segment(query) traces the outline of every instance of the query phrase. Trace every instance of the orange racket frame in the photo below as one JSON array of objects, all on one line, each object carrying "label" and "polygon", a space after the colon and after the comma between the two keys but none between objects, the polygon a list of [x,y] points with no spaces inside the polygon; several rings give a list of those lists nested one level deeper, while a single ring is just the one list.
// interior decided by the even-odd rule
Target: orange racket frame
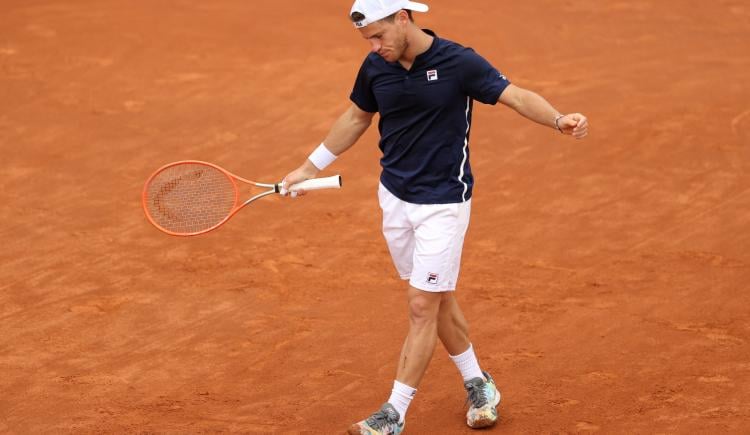
[{"label": "orange racket frame", "polygon": [[[263,197],[281,192],[281,183],[262,183],[246,179],[238,176],[215,164],[197,160],[184,160],[167,164],[159,168],[146,180],[142,193],[142,205],[146,216],[149,222],[162,232],[175,236],[194,236],[207,233],[220,227],[247,205]],[[157,201],[150,197],[149,189],[153,184],[154,180],[165,171],[181,165],[195,165],[208,167],[217,170],[230,181],[233,191],[233,205],[224,218],[209,227],[197,231],[181,232],[166,228],[155,219],[151,212],[149,200]],[[307,180],[289,187],[290,192],[297,190],[312,190],[338,188],[342,187],[342,178],[338,175]],[[257,187],[268,188],[268,190],[257,194],[243,202],[239,202],[239,190],[238,181]],[[157,205],[153,204],[157,208],[161,208]]]}]

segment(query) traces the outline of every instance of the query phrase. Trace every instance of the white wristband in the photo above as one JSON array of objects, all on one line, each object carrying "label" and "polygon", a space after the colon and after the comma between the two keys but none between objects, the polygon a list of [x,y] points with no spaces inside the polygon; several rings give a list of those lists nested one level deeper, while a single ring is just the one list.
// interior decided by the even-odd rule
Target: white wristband
[{"label": "white wristband", "polygon": [[321,143],[310,155],[308,158],[313,164],[317,169],[322,170],[328,166],[336,160],[337,156],[330,152],[327,148],[324,143]]}]

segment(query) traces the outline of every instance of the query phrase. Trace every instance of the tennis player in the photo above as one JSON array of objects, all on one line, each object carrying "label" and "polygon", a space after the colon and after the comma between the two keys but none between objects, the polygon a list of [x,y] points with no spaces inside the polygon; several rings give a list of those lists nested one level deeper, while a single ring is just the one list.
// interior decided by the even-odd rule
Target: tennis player
[{"label": "tennis player", "polygon": [[314,177],[354,144],[370,125],[376,112],[380,114],[379,128],[382,170],[378,193],[383,215],[383,233],[397,271],[402,279],[407,280],[409,330],[402,348],[391,395],[378,411],[349,428],[349,434],[398,434],[402,432],[407,411],[425,372],[439,338],[460,372],[468,395],[467,425],[475,429],[495,425],[501,396],[490,374],[482,370],[469,338],[467,322],[454,296],[459,273],[462,248],[470,217],[473,177],[469,162],[469,141],[473,101],[494,105],[499,102],[531,120],[578,139],[588,134],[587,118],[578,113],[562,114],[539,95],[511,84],[507,78],[473,50],[437,36],[434,32],[416,27],[411,11],[426,12],[428,5],[404,0],[355,0],[350,13],[351,20],[371,48],[358,73],[350,98],[353,104],[335,122],[323,143],[314,150],[303,164],[284,178],[285,187]]}]

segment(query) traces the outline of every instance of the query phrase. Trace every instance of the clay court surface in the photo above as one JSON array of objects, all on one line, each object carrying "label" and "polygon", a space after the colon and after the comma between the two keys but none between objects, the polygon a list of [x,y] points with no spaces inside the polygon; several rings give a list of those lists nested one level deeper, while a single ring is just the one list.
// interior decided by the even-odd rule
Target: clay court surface
[{"label": "clay court surface", "polygon": [[[344,190],[313,193],[302,199],[271,198],[251,206],[211,235],[181,240],[158,232],[145,220],[139,200],[143,182],[156,167],[178,159],[206,159],[248,178],[275,182],[303,161],[346,106],[355,74],[369,47],[347,21],[349,0],[283,2],[249,1],[3,0],[0,10],[0,218],[0,433],[339,433],[387,400],[407,323],[404,285],[396,276],[381,234],[376,192],[379,171],[376,127],[323,175],[342,174]],[[750,5],[741,0],[518,2],[430,0],[432,12],[415,16],[421,25],[478,50],[516,84],[538,91],[562,111],[581,111],[590,117],[591,137],[579,142],[528,122],[505,107],[476,106],[471,146],[476,188],[458,293],[483,367],[492,373],[502,391],[501,422],[490,433],[747,433],[750,429],[750,182]],[[407,418],[407,433],[469,434],[463,420],[465,396],[459,373],[439,346]]]}]

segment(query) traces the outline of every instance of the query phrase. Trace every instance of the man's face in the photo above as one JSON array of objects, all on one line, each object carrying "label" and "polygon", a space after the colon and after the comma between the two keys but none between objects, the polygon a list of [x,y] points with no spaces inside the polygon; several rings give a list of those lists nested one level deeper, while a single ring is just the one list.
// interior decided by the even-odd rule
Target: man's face
[{"label": "man's face", "polygon": [[379,55],[389,62],[394,62],[400,59],[407,47],[406,32],[406,25],[408,22],[408,17],[405,11],[400,11],[393,21],[381,20],[359,29],[363,37],[371,43],[371,51]]}]

